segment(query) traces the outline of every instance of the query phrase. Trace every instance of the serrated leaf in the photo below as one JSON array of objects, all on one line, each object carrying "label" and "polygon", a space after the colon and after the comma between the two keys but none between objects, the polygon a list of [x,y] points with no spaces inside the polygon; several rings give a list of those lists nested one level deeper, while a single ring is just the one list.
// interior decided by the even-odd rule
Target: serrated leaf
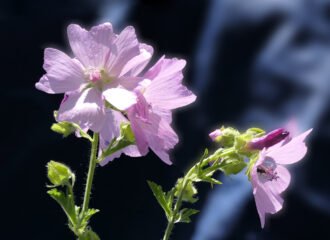
[{"label": "serrated leaf", "polygon": [[200,211],[193,209],[189,209],[185,208],[183,209],[182,209],[179,213],[175,222],[176,223],[182,222],[183,223],[190,223],[191,221],[190,217],[193,215],[198,213]]},{"label": "serrated leaf", "polygon": [[48,191],[47,192],[62,208],[67,216],[72,225],[76,225],[77,222],[76,207],[74,204],[73,197],[72,195],[68,194],[67,195],[63,192],[55,188]]},{"label": "serrated leaf", "polygon": [[80,225],[83,230],[86,226],[87,226],[90,219],[93,215],[99,212],[99,211],[100,210],[96,209],[90,208],[92,209],[88,209],[84,214],[82,217]]},{"label": "serrated leaf", "polygon": [[163,192],[162,187],[155,183],[151,181],[147,181],[148,184],[159,204],[163,209],[168,219],[172,215],[172,211],[170,207],[171,203],[166,202],[171,199],[173,200],[173,197],[166,197],[165,193]]}]

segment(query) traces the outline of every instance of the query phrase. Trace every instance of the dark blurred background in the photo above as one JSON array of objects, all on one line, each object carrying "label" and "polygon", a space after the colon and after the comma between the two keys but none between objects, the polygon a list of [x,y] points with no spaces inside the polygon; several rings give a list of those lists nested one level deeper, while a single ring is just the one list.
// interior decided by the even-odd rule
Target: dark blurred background
[{"label": "dark blurred background", "polygon": [[232,125],[242,129],[253,126],[259,126],[269,130],[281,126],[291,119],[295,119],[301,132],[313,126],[314,130],[309,140],[309,154],[303,161],[292,168],[293,180],[290,189],[285,195],[284,211],[268,219],[265,229],[261,229],[250,185],[244,175],[223,178],[224,185],[211,189],[206,183],[198,185],[200,198],[196,208],[201,209],[201,214],[194,216],[192,224],[177,224],[171,239],[187,240],[258,239],[330,239],[329,143],[330,135],[330,1],[320,0],[148,0],[141,1],[126,0],[32,0],[2,0],[0,4],[1,92],[0,99],[2,103],[0,123],[2,130],[0,153],[1,212],[0,239],[74,239],[66,224],[66,217],[59,207],[46,193],[46,163],[51,159],[67,163],[76,173],[78,179],[75,191],[78,196],[82,196],[88,163],[89,145],[86,141],[71,136],[65,139],[50,131],[53,110],[58,109],[62,95],[48,95],[35,89],[34,85],[43,74],[43,48],[50,46],[69,52],[65,27],[72,22],[88,27],[104,21],[111,21],[117,33],[127,25],[134,25],[141,40],[154,46],[155,50],[154,62],[161,55],[185,58],[188,62],[185,74],[185,82],[198,96],[197,102],[187,108],[175,112],[175,128],[182,140],[172,153],[175,164],[168,167],[152,153],[142,158],[122,157],[104,167],[98,167],[94,184],[91,206],[102,210],[92,220],[93,229],[104,239],[127,239],[150,240],[161,239],[166,223],[163,213],[153,197],[146,183],[147,179],[154,181],[169,189],[185,170],[202,152],[205,147],[214,148],[207,136],[210,131],[223,124]]}]

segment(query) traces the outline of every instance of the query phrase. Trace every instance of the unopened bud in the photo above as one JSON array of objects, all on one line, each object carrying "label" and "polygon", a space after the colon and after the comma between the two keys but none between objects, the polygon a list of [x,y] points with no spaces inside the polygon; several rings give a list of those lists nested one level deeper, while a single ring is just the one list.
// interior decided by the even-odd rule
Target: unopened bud
[{"label": "unopened bud", "polygon": [[258,150],[262,150],[263,148],[267,148],[272,146],[280,142],[285,139],[289,136],[289,132],[282,128],[280,128],[270,132],[264,136],[259,138],[252,139],[247,145],[247,146],[249,149]]}]

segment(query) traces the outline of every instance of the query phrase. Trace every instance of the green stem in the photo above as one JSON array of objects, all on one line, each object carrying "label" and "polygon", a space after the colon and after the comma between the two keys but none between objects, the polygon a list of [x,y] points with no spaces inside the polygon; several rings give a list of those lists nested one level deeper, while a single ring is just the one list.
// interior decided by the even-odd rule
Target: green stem
[{"label": "green stem", "polygon": [[89,168],[87,177],[85,190],[84,197],[83,205],[81,213],[82,216],[84,216],[85,212],[88,210],[90,198],[91,191],[92,185],[93,180],[96,166],[97,162],[97,156],[96,158],[98,144],[99,136],[99,134],[98,133],[94,133],[92,142],[90,159]]},{"label": "green stem", "polygon": [[185,176],[182,183],[182,186],[178,195],[177,201],[176,201],[174,209],[173,214],[168,222],[163,239],[163,240],[167,240],[169,239],[173,229],[177,215],[181,207],[182,203],[183,193],[186,187],[189,180],[189,178],[188,180],[189,174],[194,167],[185,175]]},{"label": "green stem", "polygon": [[[184,177],[182,183],[182,187],[181,187],[177,197],[177,200],[174,207],[173,213],[169,221],[168,222],[164,235],[163,240],[169,240],[171,234],[173,230],[175,222],[177,218],[177,215],[181,207],[182,203],[183,194],[187,185],[191,180],[190,178],[192,173],[193,173],[200,163],[200,161],[199,160],[196,164],[191,167]],[[230,148],[228,149],[220,149],[221,153],[217,152],[216,152],[210,156],[205,158],[201,160],[202,164],[208,163],[209,162],[213,160],[218,160],[213,158],[216,158],[214,157],[220,158],[225,156],[235,151],[235,149],[234,148]]]}]

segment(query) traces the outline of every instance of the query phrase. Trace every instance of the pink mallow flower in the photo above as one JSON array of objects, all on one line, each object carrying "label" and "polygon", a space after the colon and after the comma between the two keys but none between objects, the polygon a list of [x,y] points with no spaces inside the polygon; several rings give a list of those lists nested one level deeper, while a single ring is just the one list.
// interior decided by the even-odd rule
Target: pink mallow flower
[{"label": "pink mallow flower", "polygon": [[127,115],[136,139],[136,144],[139,151],[142,155],[147,154],[149,147],[162,160],[168,164],[173,164],[169,157],[168,151],[173,148],[178,142],[178,137],[170,125],[172,119],[171,110],[187,105],[195,101],[196,96],[184,86],[182,84],[183,75],[182,71],[186,63],[184,60],[175,59],[169,59],[162,57],[159,61],[144,74],[142,75],[144,79],[135,90],[137,97],[137,103],[127,110]]},{"label": "pink mallow flower", "polygon": [[136,94],[132,91],[137,85],[139,79],[133,77],[135,72],[145,67],[146,59],[150,59],[152,52],[152,47],[139,43],[136,37],[135,31],[133,27],[127,27],[118,35],[113,32],[112,27],[110,23],[105,23],[100,25],[93,27],[88,31],[75,24],[69,25],[67,31],[70,45],[74,55],[73,58],[56,49],[50,48],[46,48],[44,54],[44,63],[43,67],[47,72],[36,84],[36,88],[49,94],[60,93],[66,93],[59,109],[57,120],[73,122],[78,124],[85,130],[90,129],[95,132],[99,132],[103,127],[106,120],[106,113],[105,100],[117,109],[124,111],[136,103],[137,99]]},{"label": "pink mallow flower", "polygon": [[300,161],[305,155],[307,151],[307,148],[304,141],[313,129],[311,129],[295,137],[288,141],[285,139],[281,142],[268,148],[264,148],[260,153],[259,158],[254,165],[251,171],[251,181],[253,188],[253,192],[257,209],[260,218],[262,229],[265,224],[265,217],[266,213],[274,214],[282,209],[283,201],[281,194],[289,185],[291,179],[291,175],[284,165],[291,164]]}]

